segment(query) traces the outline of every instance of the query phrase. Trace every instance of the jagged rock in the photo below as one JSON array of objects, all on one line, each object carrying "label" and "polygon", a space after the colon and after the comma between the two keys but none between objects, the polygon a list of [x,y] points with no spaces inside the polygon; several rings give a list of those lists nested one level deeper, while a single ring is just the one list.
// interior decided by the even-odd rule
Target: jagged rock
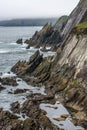
[{"label": "jagged rock", "polygon": [[74,27],[79,23],[87,20],[87,1],[86,0],[82,1],[84,0],[80,0],[79,4],[78,4],[74,10],[72,12],[68,18],[67,22],[62,32],[62,35],[66,37],[68,37],[65,35],[69,35],[69,34]]},{"label": "jagged rock", "polygon": [[11,111],[13,111],[15,113],[20,113],[20,105],[18,101],[17,101],[11,104]]},{"label": "jagged rock", "polygon": [[1,78],[0,81],[3,85],[7,85],[16,86],[18,85],[16,81],[15,77],[10,77],[12,78],[7,77],[5,78]]},{"label": "jagged rock", "polygon": [[29,44],[29,46],[34,46],[39,45],[40,46],[48,44],[48,45],[55,44],[59,44],[57,43],[61,42],[62,39],[60,34],[58,30],[53,27],[49,24],[47,23],[42,29],[42,30],[38,32],[39,31],[36,31],[32,38],[28,41],[27,39],[27,42],[26,40],[27,44]]},{"label": "jagged rock", "polygon": [[35,61],[36,58],[40,56],[40,53],[38,49],[29,59],[28,65],[29,64],[30,64]]},{"label": "jagged rock", "polygon": [[30,90],[27,89],[16,89],[15,91],[14,89],[14,94],[16,94],[25,93],[25,92]]},{"label": "jagged rock", "polygon": [[19,39],[15,42],[18,44],[22,44],[23,42],[23,40],[21,39]]},{"label": "jagged rock", "polygon": [[15,72],[16,73],[21,76],[27,74],[31,74],[43,60],[43,55],[40,55],[39,51],[36,51],[34,55],[31,56],[29,62],[25,62],[21,61],[17,62],[12,68],[11,71]]},{"label": "jagged rock", "polygon": [[22,113],[26,113],[27,116],[34,118],[38,118],[39,114],[41,110],[39,109],[39,105],[36,101],[32,101],[28,99],[29,100],[27,100],[23,103],[22,112]]},{"label": "jagged rock", "polygon": [[61,16],[57,21],[54,26],[57,30],[61,33],[65,26],[67,22],[68,16],[64,15],[65,16]]}]

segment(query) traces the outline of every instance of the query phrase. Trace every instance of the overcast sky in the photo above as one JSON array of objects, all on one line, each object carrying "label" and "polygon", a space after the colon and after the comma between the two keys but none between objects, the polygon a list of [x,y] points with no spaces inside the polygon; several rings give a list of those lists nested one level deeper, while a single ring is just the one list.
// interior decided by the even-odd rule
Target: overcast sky
[{"label": "overcast sky", "polygon": [[34,17],[32,18],[37,17],[57,17],[65,14],[69,15],[70,13],[75,7],[79,1],[80,0],[0,0],[0,19],[7,19],[11,18],[9,19],[16,18],[27,18]]}]

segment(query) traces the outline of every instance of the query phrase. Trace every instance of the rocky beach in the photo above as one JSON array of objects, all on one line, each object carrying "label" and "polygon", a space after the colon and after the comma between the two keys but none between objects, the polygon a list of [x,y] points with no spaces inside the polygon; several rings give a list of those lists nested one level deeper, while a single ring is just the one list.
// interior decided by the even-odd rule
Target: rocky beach
[{"label": "rocky beach", "polygon": [[[64,16],[59,19],[54,26],[48,23],[42,28],[35,32],[33,36],[29,38],[24,39],[20,38],[16,42],[17,47],[25,45],[26,54],[25,56],[23,52],[23,59],[19,59],[14,65],[10,66],[10,70],[6,73],[1,72],[0,75],[0,130],[59,130],[87,130],[87,0],[80,0],[78,4],[75,9],[71,12],[70,16]],[[28,57],[29,51],[32,51]]]}]

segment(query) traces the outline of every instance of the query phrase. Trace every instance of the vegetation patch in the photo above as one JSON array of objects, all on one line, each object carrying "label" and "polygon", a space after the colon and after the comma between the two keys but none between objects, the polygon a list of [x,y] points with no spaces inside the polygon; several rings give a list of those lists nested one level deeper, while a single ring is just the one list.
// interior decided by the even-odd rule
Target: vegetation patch
[{"label": "vegetation patch", "polygon": [[87,34],[87,21],[80,23],[71,31],[74,33],[78,35]]},{"label": "vegetation patch", "polygon": [[83,22],[79,24],[76,26],[77,30],[86,29],[87,29],[87,21]]}]

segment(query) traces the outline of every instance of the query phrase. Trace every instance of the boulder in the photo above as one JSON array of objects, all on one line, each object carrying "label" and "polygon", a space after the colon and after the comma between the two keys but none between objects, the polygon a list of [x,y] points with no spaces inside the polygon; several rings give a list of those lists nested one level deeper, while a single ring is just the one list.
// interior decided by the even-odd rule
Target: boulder
[{"label": "boulder", "polygon": [[23,42],[23,40],[21,39],[19,39],[15,42],[18,44],[22,44]]},{"label": "boulder", "polygon": [[14,94],[16,94],[27,93],[25,92],[30,90],[29,89],[16,89],[15,91],[14,89]]},{"label": "boulder", "polygon": [[4,78],[1,78],[0,81],[3,85],[7,85],[16,86],[18,85],[16,81],[16,78],[14,77],[8,77]]}]

